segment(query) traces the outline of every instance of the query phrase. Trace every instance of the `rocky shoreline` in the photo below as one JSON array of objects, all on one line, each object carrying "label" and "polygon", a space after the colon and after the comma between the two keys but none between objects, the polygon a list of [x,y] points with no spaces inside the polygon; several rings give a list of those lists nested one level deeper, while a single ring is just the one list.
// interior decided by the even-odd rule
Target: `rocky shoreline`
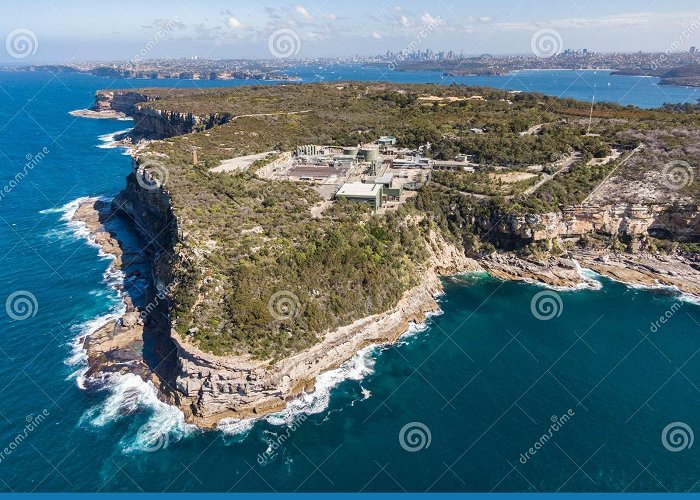
[{"label": "rocky shoreline", "polygon": [[68,113],[73,116],[78,117],[96,119],[109,119],[128,120],[131,118],[125,113],[109,109],[105,110],[83,109],[71,111]]},{"label": "rocky shoreline", "polygon": [[[144,322],[140,311],[134,304],[129,294],[125,292],[122,284],[118,288],[124,302],[126,312],[119,318],[108,322],[90,334],[78,339],[88,357],[88,367],[82,377],[88,385],[95,379],[109,373],[134,373],[144,379],[159,383],[157,378],[144,361],[142,353],[144,330]],[[108,271],[113,272],[121,271],[124,275],[124,280],[140,277],[140,270],[146,263],[144,257],[134,249],[127,249],[120,243],[116,229],[110,223],[113,216],[110,202],[92,199],[79,205],[72,219],[85,225],[89,232],[89,239],[100,247],[103,252],[113,258]]]},{"label": "rocky shoreline", "polygon": [[577,252],[573,256],[582,266],[604,276],[629,285],[653,288],[666,286],[676,288],[681,292],[696,297],[700,297],[700,263],[679,255],[667,256],[646,253],[632,254],[607,254],[599,252]]},{"label": "rocky shoreline", "polygon": [[[537,283],[559,289],[576,289],[591,283],[580,271],[582,267],[627,284],[649,287],[672,286],[685,293],[700,296],[700,266],[680,257],[661,257],[648,254],[631,255],[610,255],[600,252],[578,252],[567,257],[552,258],[545,261],[526,260],[509,253],[498,253],[477,261],[466,257],[462,251],[433,232],[430,239],[432,269],[426,272],[420,285],[406,292],[397,305],[387,312],[365,318],[326,334],[317,345],[272,365],[240,356],[216,356],[202,351],[173,330],[165,332],[176,345],[178,364],[174,381],[164,381],[143,359],[144,326],[149,321],[146,312],[133,305],[129,296],[125,294],[126,313],[114,323],[110,322],[83,339],[89,366],[84,378],[99,380],[108,373],[134,373],[160,388],[162,400],[180,407],[189,422],[205,429],[214,429],[221,420],[256,418],[284,409],[289,402],[301,394],[313,391],[316,377],[326,371],[339,367],[367,345],[392,343],[409,329],[410,323],[423,323],[429,314],[440,309],[435,297],[442,292],[441,276],[484,271],[500,279]],[[79,206],[73,219],[85,223],[90,232],[90,238],[106,252],[114,256],[112,266],[128,275],[134,255],[125,252],[116,232],[107,224],[113,214],[109,203],[92,201]]]},{"label": "rocky shoreline", "polygon": [[543,261],[523,259],[511,254],[496,253],[479,262],[489,274],[500,279],[522,281],[547,285],[556,289],[575,289],[590,285],[590,279],[580,273],[582,269],[591,269],[596,273],[627,285],[651,288],[672,287],[683,293],[700,298],[700,262],[693,262],[684,257],[676,255],[665,256],[647,253],[627,254],[613,254],[603,251],[581,251],[573,252],[565,257],[552,257]]}]

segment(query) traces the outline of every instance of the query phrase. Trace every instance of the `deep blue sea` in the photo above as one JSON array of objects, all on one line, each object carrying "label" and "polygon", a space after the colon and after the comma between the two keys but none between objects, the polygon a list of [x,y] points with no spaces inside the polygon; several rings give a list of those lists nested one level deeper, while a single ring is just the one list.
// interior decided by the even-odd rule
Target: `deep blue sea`
[{"label": "deep blue sea", "polygon": [[[67,112],[91,105],[95,89],[165,85],[219,85],[223,82],[119,81],[80,75],[0,72],[0,491],[666,491],[698,490],[700,445],[693,445],[694,433],[700,431],[700,307],[668,289],[635,289],[592,275],[592,288],[563,292],[476,275],[446,279],[440,314],[413,329],[394,346],[367,348],[341,369],[322,375],[316,392],[294,403],[288,411],[258,421],[232,424],[220,432],[202,432],[184,424],[180,412],[158,401],[151,387],[130,375],[110,382],[100,391],[79,388],[82,355],[73,340],[119,312],[122,303],[113,286],[121,277],[104,274],[110,261],[86,240],[83,228],[67,221],[79,198],[115,195],[123,186],[131,161],[122,150],[105,147],[111,134],[130,127],[130,121],[75,119]],[[654,79],[565,72],[525,72],[503,77],[459,78],[460,82],[542,92],[584,99],[609,100],[652,108],[664,102],[695,102],[697,90],[656,86]],[[339,66],[323,69],[295,68],[306,81],[340,79],[382,80],[382,70]],[[390,73],[392,81],[441,81],[436,74]]]}]

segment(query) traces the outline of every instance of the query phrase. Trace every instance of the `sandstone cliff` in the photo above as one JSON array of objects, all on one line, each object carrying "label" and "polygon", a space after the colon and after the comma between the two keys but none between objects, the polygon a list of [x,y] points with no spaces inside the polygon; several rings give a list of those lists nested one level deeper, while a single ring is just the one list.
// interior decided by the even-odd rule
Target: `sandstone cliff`
[{"label": "sandstone cliff", "polygon": [[120,91],[97,91],[95,98],[95,103],[92,110],[99,111],[114,111],[130,115],[134,112],[135,106],[137,103],[149,101],[149,97],[141,93],[134,91]]},{"label": "sandstone cliff", "polygon": [[203,130],[228,122],[231,117],[226,113],[214,113],[202,116],[186,113],[162,110],[143,104],[159,100],[158,96],[148,95],[133,91],[100,91],[96,93],[94,111],[114,111],[123,113],[134,118],[134,128],[130,134],[135,140],[146,139],[161,139]]},{"label": "sandstone cliff", "polygon": [[574,239],[593,234],[620,235],[639,240],[649,236],[672,239],[683,242],[700,240],[700,225],[696,224],[700,217],[697,205],[654,204],[645,205],[617,204],[600,206],[573,206],[563,207],[560,211],[551,213],[518,215],[493,213],[490,218],[477,221],[482,227],[491,231],[491,238],[505,248],[517,248],[529,243],[555,239]]}]

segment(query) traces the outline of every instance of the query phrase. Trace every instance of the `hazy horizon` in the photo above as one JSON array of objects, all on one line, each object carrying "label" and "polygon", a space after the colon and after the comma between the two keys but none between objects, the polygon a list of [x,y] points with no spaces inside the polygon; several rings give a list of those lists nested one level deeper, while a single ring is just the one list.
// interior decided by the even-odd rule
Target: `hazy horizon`
[{"label": "hazy horizon", "polygon": [[[574,1],[558,2],[551,0],[536,2],[504,0],[494,5],[470,1],[458,1],[451,5],[412,1],[392,1],[384,5],[362,0],[350,4],[318,1],[287,2],[270,0],[254,3],[212,1],[201,4],[192,1],[168,2],[156,0],[146,4],[109,0],[95,4],[82,0],[64,4],[43,0],[31,4],[11,0],[4,2],[0,30],[5,41],[4,50],[0,50],[0,62],[28,64],[131,60],[148,49],[143,59],[176,59],[197,57],[203,59],[269,59],[274,57],[273,43],[293,43],[295,59],[362,56],[413,48],[463,52],[465,56],[491,55],[522,55],[530,53],[533,35],[539,31],[555,32],[562,49],[585,49],[603,53],[664,52],[673,47],[675,51],[688,51],[690,47],[700,45],[700,9],[695,1],[653,2],[640,11],[637,2]],[[21,51],[22,43],[30,45],[31,50]]]}]

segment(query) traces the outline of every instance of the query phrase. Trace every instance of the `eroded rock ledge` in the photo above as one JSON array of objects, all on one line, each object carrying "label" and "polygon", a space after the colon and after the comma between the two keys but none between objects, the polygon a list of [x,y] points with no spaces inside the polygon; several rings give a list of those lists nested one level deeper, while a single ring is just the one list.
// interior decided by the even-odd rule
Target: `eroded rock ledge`
[{"label": "eroded rock ledge", "polygon": [[135,91],[99,91],[96,95],[95,104],[92,109],[85,111],[96,114],[89,117],[102,117],[129,116],[134,119],[134,127],[129,135],[134,141],[145,139],[161,139],[189,133],[199,130],[203,130],[229,122],[230,116],[225,113],[214,113],[202,116],[194,114],[157,109],[146,104],[160,99],[158,95],[146,94]]}]

